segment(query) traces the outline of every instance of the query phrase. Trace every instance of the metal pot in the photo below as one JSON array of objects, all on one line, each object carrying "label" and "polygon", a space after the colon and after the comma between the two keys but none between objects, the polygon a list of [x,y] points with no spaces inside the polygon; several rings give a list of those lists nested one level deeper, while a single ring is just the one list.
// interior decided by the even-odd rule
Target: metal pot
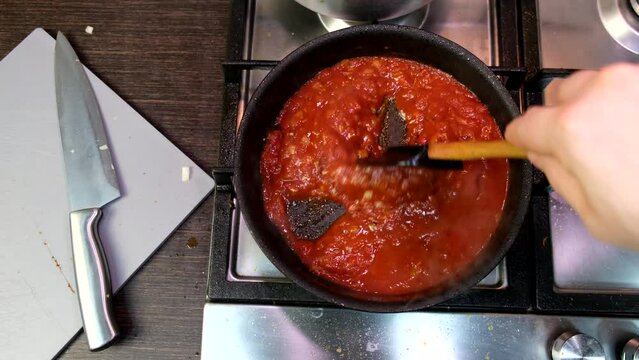
[{"label": "metal pot", "polygon": [[299,4],[315,12],[335,18],[344,20],[365,21],[381,21],[396,18],[410,13],[428,4],[433,0],[294,0]]},{"label": "metal pot", "polygon": [[340,305],[362,310],[386,312],[407,311],[423,308],[444,301],[468,290],[488,274],[500,261],[516,237],[525,215],[530,195],[532,172],[528,161],[509,160],[509,180],[503,215],[492,237],[486,246],[470,264],[453,278],[439,286],[415,293],[395,296],[374,296],[361,293],[331,282],[311,272],[293,251],[266,214],[262,193],[262,180],[260,174],[260,160],[268,131],[275,126],[276,118],[286,102],[298,89],[318,72],[344,59],[361,56],[386,55],[403,57],[436,67],[450,74],[476,94],[488,108],[503,132],[506,124],[518,115],[518,110],[509,93],[494,74],[479,59],[457,44],[431,33],[413,28],[390,25],[364,25],[333,32],[308,42],[283,59],[264,79],[247,105],[237,136],[234,183],[240,209],[251,233],[264,253],[283,274],[313,294]]}]

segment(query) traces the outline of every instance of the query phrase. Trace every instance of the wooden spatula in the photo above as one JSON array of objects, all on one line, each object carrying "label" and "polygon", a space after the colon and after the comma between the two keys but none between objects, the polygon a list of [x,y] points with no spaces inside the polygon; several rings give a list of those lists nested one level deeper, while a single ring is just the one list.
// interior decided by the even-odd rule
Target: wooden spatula
[{"label": "wooden spatula", "polygon": [[504,140],[499,140],[495,141],[476,141],[460,142],[436,143],[428,145],[428,158],[434,160],[474,160],[490,158],[506,158],[525,159],[527,156],[524,150]]},{"label": "wooden spatula", "polygon": [[358,164],[372,166],[421,166],[448,169],[463,169],[463,161],[493,158],[502,158],[525,159],[527,155],[525,151],[503,140],[496,141],[476,141],[441,143],[436,143],[428,145],[421,145],[393,146],[389,147],[381,157],[372,159],[370,158],[358,160]]},{"label": "wooden spatula", "polygon": [[380,137],[380,146],[386,150],[382,157],[373,159],[361,159],[357,162],[363,165],[394,166],[422,166],[452,169],[463,169],[462,161],[492,158],[516,158],[521,159],[526,158],[526,152],[504,140],[492,141],[479,141],[436,143],[420,146],[404,145],[406,138],[406,120],[396,104],[394,98],[385,98],[378,112],[383,125]]}]

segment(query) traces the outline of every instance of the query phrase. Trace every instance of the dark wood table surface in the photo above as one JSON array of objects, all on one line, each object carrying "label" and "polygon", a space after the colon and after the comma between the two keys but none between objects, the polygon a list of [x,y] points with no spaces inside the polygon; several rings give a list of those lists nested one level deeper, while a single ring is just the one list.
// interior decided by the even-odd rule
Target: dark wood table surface
[{"label": "dark wood table surface", "polygon": [[[230,12],[230,0],[87,1],[0,0],[0,58],[4,56],[37,27],[42,27],[52,35],[59,30],[66,34],[83,62],[181,150],[209,173],[217,163],[219,131],[222,107],[223,77],[220,63],[225,57],[227,29]],[[196,359],[200,356],[202,311],[205,300],[206,274],[211,231],[212,199],[208,197],[190,216],[115,297],[116,314],[123,336],[119,343],[101,352],[91,354],[87,349],[86,338],[82,332],[59,357],[63,359],[163,359]],[[197,240],[197,247],[189,248],[186,242],[193,238]],[[84,32],[87,25],[95,27],[92,36]]]}]

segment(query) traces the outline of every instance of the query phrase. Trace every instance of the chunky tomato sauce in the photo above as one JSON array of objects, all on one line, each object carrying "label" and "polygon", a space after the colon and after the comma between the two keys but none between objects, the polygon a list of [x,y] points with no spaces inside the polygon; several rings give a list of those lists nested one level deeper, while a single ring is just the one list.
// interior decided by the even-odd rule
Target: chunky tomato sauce
[{"label": "chunky tomato sauce", "polygon": [[[411,293],[437,285],[465,267],[488,242],[501,216],[506,194],[508,175],[507,160],[465,161],[463,170],[442,170],[422,168],[368,167],[356,164],[359,158],[380,156],[383,152],[378,140],[383,123],[377,113],[385,98],[393,98],[406,119],[407,144],[418,144],[464,140],[492,140],[502,138],[499,129],[486,107],[475,95],[449,75],[439,70],[413,61],[389,57],[364,57],[345,60],[319,73],[302,87],[285,105],[278,118],[278,128],[269,133],[261,160],[261,172],[266,212],[301,259],[313,272],[332,281],[364,293],[383,295]],[[299,239],[293,232],[286,211],[287,201],[314,197],[325,198],[343,205],[346,210],[318,240]]]}]

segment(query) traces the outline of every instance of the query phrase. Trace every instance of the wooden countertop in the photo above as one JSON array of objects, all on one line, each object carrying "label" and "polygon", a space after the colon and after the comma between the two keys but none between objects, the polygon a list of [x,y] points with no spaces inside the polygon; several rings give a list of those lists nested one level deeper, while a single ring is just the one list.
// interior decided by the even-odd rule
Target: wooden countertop
[{"label": "wooden countertop", "polygon": [[[37,27],[42,27],[52,35],[59,30],[65,33],[85,64],[179,148],[209,173],[217,163],[223,87],[221,63],[225,56],[230,0],[174,1],[94,1],[0,0],[0,58],[4,56]],[[116,314],[123,336],[119,343],[101,352],[89,353],[83,332],[61,355],[60,359],[163,359],[198,359],[200,354],[202,312],[205,299],[207,265],[211,230],[212,197],[202,203],[115,297]],[[193,238],[197,240],[197,246],[191,249],[186,243]],[[85,33],[86,26],[94,26],[93,35]]]}]

